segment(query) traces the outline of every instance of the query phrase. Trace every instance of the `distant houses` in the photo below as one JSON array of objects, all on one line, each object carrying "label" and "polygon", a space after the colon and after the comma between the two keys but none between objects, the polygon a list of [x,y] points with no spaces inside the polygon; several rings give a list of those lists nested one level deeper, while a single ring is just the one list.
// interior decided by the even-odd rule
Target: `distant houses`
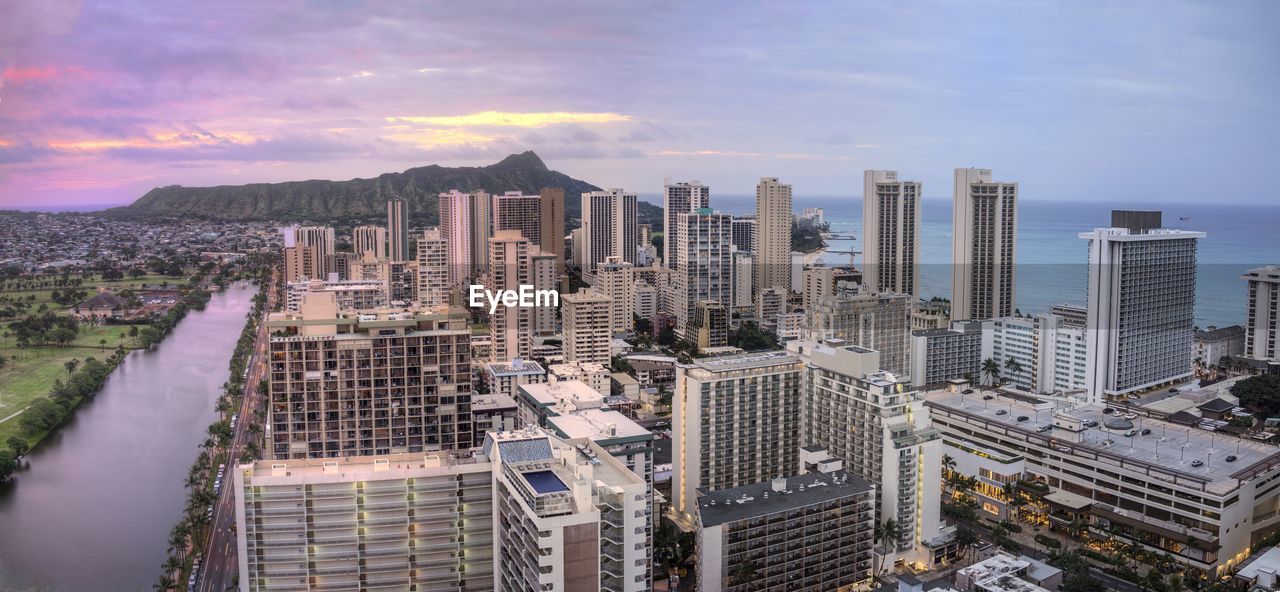
[{"label": "distant houses", "polygon": [[125,301],[110,291],[100,291],[87,299],[77,304],[74,308],[74,313],[83,318],[105,319],[110,318],[122,318],[125,314]]}]

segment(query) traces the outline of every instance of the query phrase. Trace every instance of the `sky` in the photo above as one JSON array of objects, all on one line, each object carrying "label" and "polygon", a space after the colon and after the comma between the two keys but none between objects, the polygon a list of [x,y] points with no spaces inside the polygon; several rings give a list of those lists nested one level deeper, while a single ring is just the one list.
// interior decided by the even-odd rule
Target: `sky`
[{"label": "sky", "polygon": [[949,197],[952,168],[972,166],[992,169],[997,180],[1020,182],[1020,199],[1244,203],[1280,203],[1273,173],[1280,151],[1280,3],[1269,0],[1189,1],[649,2],[506,2],[280,1],[0,0],[0,207],[48,208],[129,203],[153,187],[366,177],[420,165],[481,166],[532,149],[551,167],[597,185],[658,194],[665,177],[702,180],[721,194],[749,194],[760,176],[775,176],[794,185],[796,195],[859,195],[863,168],[889,168],[924,184],[925,196]]}]

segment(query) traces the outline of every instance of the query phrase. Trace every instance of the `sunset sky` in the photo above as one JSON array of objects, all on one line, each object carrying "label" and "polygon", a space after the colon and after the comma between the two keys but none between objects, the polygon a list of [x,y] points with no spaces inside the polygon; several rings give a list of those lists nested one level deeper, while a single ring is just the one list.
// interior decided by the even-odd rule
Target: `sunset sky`
[{"label": "sunset sky", "polygon": [[793,184],[797,195],[860,195],[862,168],[893,168],[924,183],[926,197],[949,196],[951,169],[961,166],[992,168],[997,179],[1020,181],[1022,199],[1056,199],[1280,203],[1274,178],[1280,147],[1280,3],[1267,0],[1216,2],[949,1],[945,2],[432,2],[258,1],[0,0],[0,208],[128,203],[154,186],[231,184],[316,178],[347,179],[428,164],[477,165],[533,149],[553,168],[596,184],[656,194],[665,176],[701,179],[719,193],[749,193],[760,176],[777,176]]}]

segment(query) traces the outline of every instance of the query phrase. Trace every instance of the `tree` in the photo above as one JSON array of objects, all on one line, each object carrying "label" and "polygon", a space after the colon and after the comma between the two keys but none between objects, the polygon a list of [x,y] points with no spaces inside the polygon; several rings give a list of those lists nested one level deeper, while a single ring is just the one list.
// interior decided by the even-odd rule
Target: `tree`
[{"label": "tree", "polygon": [[107,344],[107,339],[103,338],[99,340],[100,350],[101,351],[105,350],[105,348]]},{"label": "tree", "polygon": [[889,550],[890,542],[896,549],[896,546],[901,534],[901,527],[894,518],[890,518],[881,523],[877,523],[873,535],[874,540],[881,545],[881,565],[879,571],[880,573],[884,572]]},{"label": "tree", "polygon": [[1020,362],[1010,355],[1004,363],[1004,369],[1011,375],[1017,375],[1023,371],[1023,367]]},{"label": "tree", "polygon": [[730,333],[729,340],[730,345],[749,351],[771,350],[778,348],[778,339],[775,333],[759,328],[754,322],[746,321],[740,324],[739,330]]},{"label": "tree", "polygon": [[79,359],[71,359],[64,362],[64,367],[67,371],[68,379],[69,379],[79,365]]},{"label": "tree", "polygon": [[956,530],[954,542],[960,550],[958,558],[962,559],[968,556],[972,551],[974,546],[980,540],[975,533],[967,528],[960,527]]},{"label": "tree", "polygon": [[986,358],[981,364],[981,375],[985,378],[988,385],[993,385],[1001,378],[1001,371],[1000,364],[993,358]]},{"label": "tree", "polygon": [[745,585],[753,581],[757,576],[757,568],[754,561],[748,560],[735,566],[732,572],[732,578],[734,585]]},{"label": "tree", "polygon": [[1239,398],[1241,405],[1255,412],[1268,416],[1280,415],[1280,375],[1269,374],[1249,377],[1238,382],[1230,388],[1230,393]]},{"label": "tree", "polygon": [[14,471],[18,469],[17,457],[12,451],[0,449],[0,482],[4,481],[10,477]]},{"label": "tree", "polygon": [[166,573],[159,576],[156,583],[153,585],[153,589],[160,592],[166,592],[172,589],[174,585],[174,583],[171,577],[168,573]]},{"label": "tree", "polygon": [[29,446],[26,440],[17,436],[12,436],[7,439],[6,443],[12,451],[15,457],[18,458],[25,456],[29,450]]}]

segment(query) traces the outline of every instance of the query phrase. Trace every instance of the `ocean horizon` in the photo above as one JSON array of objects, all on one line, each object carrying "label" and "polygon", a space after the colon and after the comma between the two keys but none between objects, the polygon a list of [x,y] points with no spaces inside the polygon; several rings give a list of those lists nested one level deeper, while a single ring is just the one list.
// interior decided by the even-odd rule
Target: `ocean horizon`
[{"label": "ocean horizon", "polygon": [[[1196,324],[1201,327],[1243,324],[1246,314],[1247,286],[1241,275],[1251,268],[1280,262],[1280,205],[1162,203],[1147,201],[1051,201],[1024,199],[1019,200],[1015,305],[1023,314],[1047,313],[1053,304],[1084,304],[1087,290],[1087,242],[1077,236],[1094,228],[1109,226],[1111,209],[1162,210],[1164,227],[1205,232],[1207,236],[1198,245]],[[951,275],[951,198],[923,198],[921,206],[921,297],[950,297]],[[862,197],[795,196],[792,207],[797,214],[807,207],[821,207],[833,233],[855,235],[855,241],[828,240],[828,251],[857,251],[861,249]],[[718,195],[712,192],[711,208],[737,215],[754,213],[754,195]],[[850,255],[828,252],[821,259],[828,264],[848,263]],[[654,196],[643,196],[644,201],[654,201]],[[854,262],[861,265],[860,254]]]}]

